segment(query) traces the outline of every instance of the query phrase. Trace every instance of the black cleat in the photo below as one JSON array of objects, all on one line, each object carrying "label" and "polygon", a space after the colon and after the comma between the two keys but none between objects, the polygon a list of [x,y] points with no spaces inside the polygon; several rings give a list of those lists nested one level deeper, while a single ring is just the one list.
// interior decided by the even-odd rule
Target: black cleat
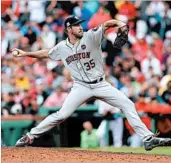
[{"label": "black cleat", "polygon": [[22,137],[17,141],[15,146],[18,147],[23,147],[28,146],[33,143],[33,140],[30,139],[28,135],[26,135]]},{"label": "black cleat", "polygon": [[151,137],[144,141],[144,144],[145,150],[149,151],[156,147],[161,146],[166,146],[170,144],[171,144],[171,139],[169,138],[160,138],[155,136],[151,136]]}]

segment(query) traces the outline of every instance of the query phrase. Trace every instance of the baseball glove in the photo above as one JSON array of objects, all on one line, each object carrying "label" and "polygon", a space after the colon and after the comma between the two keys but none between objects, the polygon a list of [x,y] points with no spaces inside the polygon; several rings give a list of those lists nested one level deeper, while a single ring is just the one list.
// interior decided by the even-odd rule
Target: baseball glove
[{"label": "baseball glove", "polygon": [[125,25],[123,26],[118,29],[117,36],[113,44],[114,47],[120,49],[121,49],[122,46],[128,41],[128,37],[129,27],[128,25]]}]

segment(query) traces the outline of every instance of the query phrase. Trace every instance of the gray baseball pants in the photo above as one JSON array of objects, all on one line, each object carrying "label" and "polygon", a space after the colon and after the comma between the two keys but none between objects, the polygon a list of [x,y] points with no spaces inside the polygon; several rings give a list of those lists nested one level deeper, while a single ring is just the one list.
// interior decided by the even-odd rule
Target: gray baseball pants
[{"label": "gray baseball pants", "polygon": [[90,98],[95,97],[99,98],[109,104],[120,109],[125,115],[128,120],[129,124],[132,126],[135,131],[141,138],[142,139],[145,137],[153,134],[142,122],[137,113],[135,107],[134,103],[130,100],[121,92],[110,84],[104,80],[96,84],[87,84],[80,82],[75,82],[73,86],[71,91],[67,97],[60,110],[48,116],[36,127],[31,129],[30,133],[27,134],[32,138],[37,138],[47,131],[48,131],[54,127],[61,122],[68,118],[79,106]]}]

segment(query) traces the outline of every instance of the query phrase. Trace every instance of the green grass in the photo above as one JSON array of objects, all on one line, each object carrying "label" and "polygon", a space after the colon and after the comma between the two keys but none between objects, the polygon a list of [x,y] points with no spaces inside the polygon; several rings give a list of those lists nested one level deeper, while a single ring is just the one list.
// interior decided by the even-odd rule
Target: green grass
[{"label": "green grass", "polygon": [[159,147],[155,148],[151,151],[145,151],[145,149],[143,148],[137,148],[123,147],[119,148],[109,147],[104,147],[106,148],[102,148],[90,149],[88,150],[98,151],[102,151],[115,152],[130,153],[137,153],[141,154],[139,153],[148,154],[154,154],[167,155],[171,155],[171,147]]}]

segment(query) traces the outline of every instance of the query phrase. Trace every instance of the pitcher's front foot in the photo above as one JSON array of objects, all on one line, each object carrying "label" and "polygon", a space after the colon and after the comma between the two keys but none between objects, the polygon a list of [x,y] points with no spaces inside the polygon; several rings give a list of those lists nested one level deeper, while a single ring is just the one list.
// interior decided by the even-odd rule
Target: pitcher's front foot
[{"label": "pitcher's front foot", "polygon": [[165,146],[171,144],[171,139],[169,138],[161,138],[154,136],[149,137],[146,141],[145,139],[144,144],[145,150],[149,151],[156,147],[161,146]]}]

